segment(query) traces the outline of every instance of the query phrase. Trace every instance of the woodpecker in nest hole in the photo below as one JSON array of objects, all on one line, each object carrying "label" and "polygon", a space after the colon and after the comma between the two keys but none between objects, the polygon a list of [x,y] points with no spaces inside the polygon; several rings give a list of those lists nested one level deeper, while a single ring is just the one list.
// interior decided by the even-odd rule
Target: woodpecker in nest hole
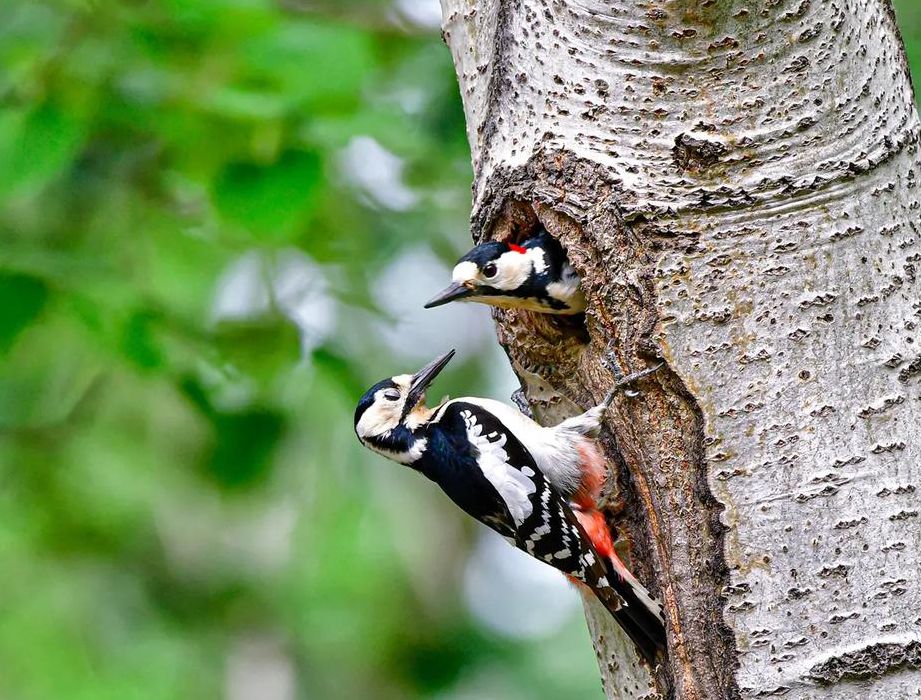
[{"label": "woodpecker in nest hole", "polygon": [[491,241],[476,246],[461,258],[453,269],[452,283],[428,302],[424,308],[432,308],[453,301],[474,301],[504,308],[520,308],[549,314],[572,315],[585,312],[586,302],[580,286],[580,278],[568,261],[561,244],[542,228],[535,236],[520,244]]},{"label": "woodpecker in nest hole", "polygon": [[377,382],[361,397],[355,412],[355,432],[362,443],[371,450],[420,472],[437,484],[459,508],[505,537],[511,544],[559,570],[591,590],[630,636],[645,659],[655,666],[658,653],[666,646],[661,608],[618,558],[607,526],[596,504],[604,480],[605,464],[595,439],[604,413],[618,390],[659,368],[655,367],[621,379],[599,405],[554,427],[542,427],[517,410],[498,401],[471,397],[446,400],[431,409],[425,405],[425,390],[455,354],[451,350],[412,375],[399,375]]}]

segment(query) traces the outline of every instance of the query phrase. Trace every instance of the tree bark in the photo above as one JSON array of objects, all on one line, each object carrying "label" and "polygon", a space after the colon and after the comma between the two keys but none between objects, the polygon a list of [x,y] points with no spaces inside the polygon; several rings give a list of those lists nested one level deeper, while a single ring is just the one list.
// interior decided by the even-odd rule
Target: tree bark
[{"label": "tree bark", "polygon": [[919,289],[918,119],[901,42],[889,0],[442,0],[445,36],[457,67],[475,173],[472,225],[474,240],[526,238],[540,223],[563,242],[582,278],[589,305],[584,322],[513,311],[495,311],[499,337],[538,417],[552,423],[600,399],[615,378],[600,360],[610,342],[623,371],[636,371],[660,356],[667,363],[636,398],[620,397],[610,414],[603,443],[613,471],[607,511],[633,568],[665,605],[669,637],[668,662],[651,674],[600,606],[585,605],[608,698],[921,698],[921,388],[921,295]]}]

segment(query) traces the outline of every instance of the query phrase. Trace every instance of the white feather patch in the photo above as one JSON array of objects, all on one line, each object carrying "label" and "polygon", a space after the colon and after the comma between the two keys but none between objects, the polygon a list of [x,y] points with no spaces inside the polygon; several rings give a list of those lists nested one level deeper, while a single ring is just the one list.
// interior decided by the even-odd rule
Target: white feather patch
[{"label": "white feather patch", "polygon": [[536,485],[530,477],[508,463],[508,455],[504,448],[507,439],[505,435],[494,433],[483,435],[483,426],[478,423],[473,412],[466,410],[460,413],[466,426],[468,440],[480,451],[476,462],[483,473],[503,499],[515,523],[520,526],[533,510],[529,498],[536,490]]},{"label": "white feather patch", "polygon": [[520,440],[534,459],[537,467],[564,496],[572,493],[578,486],[581,479],[580,454],[578,445],[585,437],[564,424],[554,427],[545,427],[538,424],[514,408],[496,400],[474,397],[463,397],[451,401],[443,405],[432,419],[437,422],[441,419],[447,406],[456,402],[470,403],[481,407],[498,419],[506,428]]},{"label": "white feather patch", "polygon": [[401,464],[410,465],[414,463],[420,459],[424,453],[427,447],[427,441],[424,437],[415,440],[409,450],[401,452],[393,452],[388,450],[376,448],[373,445],[367,444],[371,449],[388,458]]},{"label": "white feather patch", "polygon": [[546,256],[544,250],[541,248],[538,247],[529,249],[525,254],[531,261],[535,272],[539,274],[545,271],[547,267]]},{"label": "white feather patch", "polygon": [[452,274],[452,280],[457,283],[464,283],[477,278],[479,271],[477,265],[471,261],[464,261],[457,264],[454,268]]}]

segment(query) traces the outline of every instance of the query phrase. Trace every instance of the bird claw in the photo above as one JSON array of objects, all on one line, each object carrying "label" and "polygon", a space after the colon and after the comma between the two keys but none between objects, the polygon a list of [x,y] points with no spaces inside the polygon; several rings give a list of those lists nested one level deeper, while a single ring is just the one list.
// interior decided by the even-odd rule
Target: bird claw
[{"label": "bird claw", "polygon": [[[665,364],[664,362],[660,362],[652,367],[641,370],[622,377],[619,381],[616,382],[612,390],[618,390],[638,380],[654,373],[661,369]],[[636,391],[635,394],[639,395],[640,391]],[[628,392],[625,389],[625,394]]]},{"label": "bird claw", "polygon": [[[618,383],[624,380],[624,375],[617,362],[613,350],[614,341],[609,341],[605,351],[602,356],[602,362],[612,373]],[[623,389],[624,395],[629,398],[634,398],[639,396],[639,391],[632,389]]]},{"label": "bird claw", "polygon": [[616,361],[612,349],[613,341],[610,341],[602,357],[602,362],[615,376],[616,382],[609,392],[603,403],[607,406],[617,392],[622,391],[627,398],[634,398],[640,395],[640,391],[633,389],[624,388],[636,381],[657,371],[663,367],[665,363],[661,362],[653,367],[638,371],[625,376]]},{"label": "bird claw", "polygon": [[528,417],[533,419],[533,415],[527,398],[522,388],[518,388],[512,393],[510,398],[519,410],[522,413]]}]

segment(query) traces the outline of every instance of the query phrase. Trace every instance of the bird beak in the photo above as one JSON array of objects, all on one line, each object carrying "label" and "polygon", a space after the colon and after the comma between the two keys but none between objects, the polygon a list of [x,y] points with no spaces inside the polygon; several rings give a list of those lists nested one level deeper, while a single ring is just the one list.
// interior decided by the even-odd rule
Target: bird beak
[{"label": "bird beak", "polygon": [[455,282],[440,292],[425,304],[424,308],[428,309],[443,305],[452,301],[463,299],[473,295],[473,291],[463,283]]},{"label": "bird beak", "polygon": [[416,406],[423,395],[426,389],[451,360],[455,354],[455,350],[453,349],[448,352],[440,356],[422,368],[413,375],[405,404],[406,410],[412,410]]}]

